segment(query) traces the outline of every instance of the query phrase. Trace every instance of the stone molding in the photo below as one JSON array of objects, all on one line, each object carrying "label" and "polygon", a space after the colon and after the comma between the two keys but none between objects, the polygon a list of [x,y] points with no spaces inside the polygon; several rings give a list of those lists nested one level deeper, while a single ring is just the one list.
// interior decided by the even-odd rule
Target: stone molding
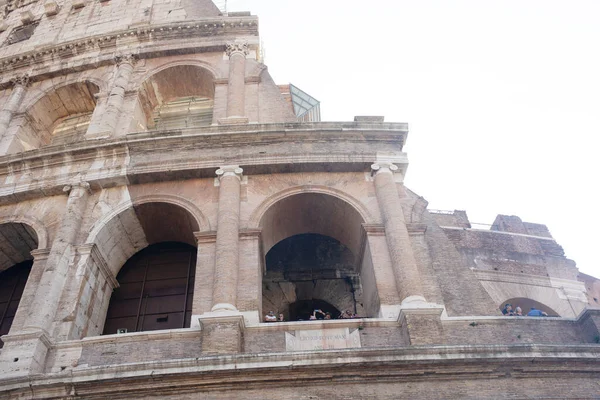
[{"label": "stone molding", "polygon": [[362,225],[366,235],[371,236],[384,236],[385,234],[385,228],[383,224],[375,224],[363,223]]},{"label": "stone molding", "polygon": [[241,240],[245,240],[260,239],[261,233],[262,233],[262,229],[241,229],[239,232],[239,239]]},{"label": "stone molding", "polygon": [[407,229],[410,236],[424,235],[427,230],[427,226],[426,224],[416,223],[407,223]]},{"label": "stone molding", "polygon": [[[530,379],[541,379],[547,377],[550,368],[557,377],[565,373],[580,377],[590,377],[597,372],[597,361],[600,356],[600,348],[588,345],[531,345],[422,346],[372,349],[366,348],[294,353],[233,354],[220,358],[215,370],[216,358],[208,356],[176,360],[143,362],[97,367],[80,366],[65,372],[69,378],[68,386],[55,374],[28,375],[1,379],[2,390],[18,396],[28,396],[33,392],[40,396],[68,398],[71,393],[81,392],[90,397],[114,398],[122,396],[123,390],[136,387],[136,396],[152,395],[161,390],[171,390],[174,385],[197,393],[206,390],[229,390],[233,388],[260,389],[276,381],[281,385],[298,384],[298,374],[290,374],[290,365],[299,371],[305,370],[308,375],[302,382],[320,381],[329,382],[334,377],[346,378],[350,376],[372,379],[375,367],[389,380],[408,382],[412,380],[422,380],[424,375],[433,383],[453,379],[468,381],[479,379],[498,379],[499,370],[490,366],[506,362],[507,357],[514,361],[500,372],[504,375],[510,371],[518,375],[523,374]],[[545,368],[532,368],[532,360],[543,360]],[[415,360],[419,360],[420,369],[414,370]]]},{"label": "stone molding", "polygon": [[[184,38],[195,37],[200,38],[226,36],[258,36],[258,21],[256,16],[245,16],[232,18],[225,17],[217,19],[189,21],[133,28],[113,32],[109,34],[94,35],[79,39],[40,47],[33,50],[12,54],[0,59],[0,68],[5,71],[18,69],[39,64],[55,63],[58,69],[54,72],[58,74],[64,69],[74,67],[65,65],[64,59],[87,54],[93,55],[97,58],[84,60],[82,65],[87,65],[91,68],[97,68],[99,64],[108,63],[114,58],[113,52],[107,52],[98,59],[97,52],[106,49],[115,51],[117,44],[123,44],[131,50],[139,48],[144,50],[139,52],[140,58],[150,58],[157,57],[157,50],[162,40],[178,40],[183,46],[190,47],[189,52],[194,53],[202,50]],[[215,41],[210,45],[206,44],[202,47],[225,49],[227,41],[223,38]],[[156,42],[156,46],[146,46],[142,43],[150,40]],[[0,82],[0,89],[6,86],[6,82]],[[42,73],[47,74],[49,69],[44,68]],[[254,48],[257,44],[249,44],[249,48]],[[31,74],[33,79],[36,74],[33,70]]]},{"label": "stone molding", "polygon": [[80,188],[86,191],[90,194],[92,193],[91,186],[89,182],[81,181],[82,182],[77,182],[69,185],[65,185],[62,190],[67,194],[71,194],[72,190]]},{"label": "stone molding", "polygon": [[194,232],[193,234],[196,240],[197,244],[206,243],[215,243],[216,241],[216,231],[209,231],[207,232]]},{"label": "stone molding", "polygon": [[53,343],[50,337],[47,332],[40,330],[39,331],[29,332],[21,332],[2,336],[2,341],[6,343],[11,342],[15,342],[35,340],[39,340],[49,349],[53,347]]},{"label": "stone molding", "polygon": [[52,249],[46,248],[42,249],[35,249],[30,252],[30,254],[34,257],[34,261],[41,261],[45,260],[49,257],[50,251]]}]

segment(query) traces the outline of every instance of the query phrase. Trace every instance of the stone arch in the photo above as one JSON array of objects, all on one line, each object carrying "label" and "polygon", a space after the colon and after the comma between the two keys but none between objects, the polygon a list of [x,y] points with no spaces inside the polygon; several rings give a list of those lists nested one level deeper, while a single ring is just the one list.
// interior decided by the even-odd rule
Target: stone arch
[{"label": "stone arch", "polygon": [[363,278],[367,273],[369,277],[364,279],[369,293],[376,293],[374,280],[370,279],[370,262],[366,263],[367,267],[361,268],[364,263],[364,239],[363,224],[367,222],[360,208],[346,200],[350,197],[330,188],[303,186],[288,189],[269,198],[252,214],[250,224],[261,230],[262,249],[266,262],[265,274],[263,278],[262,305],[263,310],[276,310],[287,318],[288,308],[295,302],[314,302],[315,306],[324,301],[340,309],[349,309],[360,316],[376,316],[379,305],[377,296],[371,296],[367,299],[363,298]]},{"label": "stone arch", "polygon": [[27,218],[16,218],[9,220],[0,220],[0,272],[4,271],[21,262],[34,259],[30,252],[40,248],[40,236],[42,236],[42,240],[47,241],[45,234],[44,230],[37,227],[40,232],[44,232],[42,235],[38,235],[38,231],[31,225],[31,221]]},{"label": "stone arch", "polygon": [[62,87],[78,83],[89,82],[97,86],[100,93],[105,93],[108,89],[108,82],[93,76],[78,76],[70,76],[58,83],[53,84],[47,88],[29,89],[33,94],[20,105],[19,110],[20,113],[25,112],[38,101],[44,97]]},{"label": "stone arch", "polygon": [[[115,277],[118,272],[128,259],[150,244],[172,241],[186,243],[196,247],[195,239],[193,233],[209,226],[207,220],[200,212],[185,201],[171,196],[151,196],[143,197],[132,202],[123,203],[95,224],[88,236],[86,243],[96,246],[106,261],[108,268]],[[158,225],[159,220],[155,219],[156,214],[163,217]]]},{"label": "stone arch", "polygon": [[248,229],[260,229],[261,220],[269,208],[276,203],[285,198],[302,193],[318,193],[332,196],[338,198],[353,207],[355,211],[359,214],[365,223],[376,223],[368,209],[360,201],[340,190],[325,186],[317,185],[302,185],[288,188],[274,194],[263,201],[251,214],[248,221]]},{"label": "stone arch", "polygon": [[34,231],[37,239],[37,249],[47,249],[49,245],[49,238],[47,229],[43,222],[34,217],[26,215],[21,215],[19,216],[12,216],[5,218],[0,218],[0,225],[4,224],[15,223],[19,223],[27,225]]},{"label": "stone arch", "polygon": [[162,65],[146,75],[137,88],[138,94],[138,99],[135,112],[135,125],[149,129],[168,129],[203,126],[211,125],[212,121],[213,104],[215,96],[215,80],[216,74],[213,68],[204,62],[192,61],[180,61]]},{"label": "stone arch", "polygon": [[84,135],[96,105],[95,95],[100,92],[100,86],[88,79],[69,82],[63,82],[50,88],[35,96],[26,106],[22,114],[23,120],[16,134],[16,145],[23,150],[35,149],[51,144],[63,144],[79,140]]}]

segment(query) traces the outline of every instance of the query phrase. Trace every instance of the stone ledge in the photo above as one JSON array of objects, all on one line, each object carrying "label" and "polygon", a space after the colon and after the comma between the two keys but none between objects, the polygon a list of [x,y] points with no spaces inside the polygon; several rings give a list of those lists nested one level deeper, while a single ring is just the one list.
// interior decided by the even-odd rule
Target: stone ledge
[{"label": "stone ledge", "polygon": [[[18,391],[38,393],[43,390],[75,390],[81,396],[96,394],[109,397],[112,391],[121,395],[126,391],[133,393],[147,392],[168,387],[176,381],[179,388],[192,385],[195,389],[233,388],[237,385],[264,387],[264,383],[277,381],[281,383],[288,381],[296,384],[313,382],[317,379],[331,380],[332,376],[351,374],[355,376],[369,376],[375,367],[379,373],[385,371],[380,380],[400,380],[405,382],[422,378],[425,373],[428,379],[445,379],[451,378],[469,379],[494,378],[505,375],[508,367],[517,374],[525,374],[529,377],[546,377],[550,368],[554,374],[566,373],[584,376],[600,373],[600,345],[518,345],[508,346],[495,345],[491,346],[423,346],[377,349],[355,349],[278,353],[222,355],[154,362],[132,363],[98,367],[78,367],[61,372],[22,377],[0,379],[1,390],[13,394]],[[502,371],[496,371],[496,365],[503,365]],[[297,373],[290,374],[290,367]],[[532,366],[532,359],[537,363]]]}]

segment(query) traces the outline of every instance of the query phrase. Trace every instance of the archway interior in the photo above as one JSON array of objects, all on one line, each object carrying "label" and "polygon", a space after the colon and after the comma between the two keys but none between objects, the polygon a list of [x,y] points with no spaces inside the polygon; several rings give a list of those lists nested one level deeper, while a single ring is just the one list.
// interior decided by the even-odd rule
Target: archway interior
[{"label": "archway interior", "polygon": [[500,304],[499,309],[502,310],[507,303],[512,305],[513,311],[515,310],[517,306],[521,307],[523,315],[526,316],[532,307],[545,312],[550,316],[555,317],[560,316],[554,310],[544,304],[529,298],[512,298]]},{"label": "archway interior", "polygon": [[[36,232],[29,225],[21,223],[8,223],[0,225],[0,336],[8,334],[14,320],[33,262],[33,258],[30,253],[38,247],[38,240]],[[0,339],[0,348],[4,345]]]},{"label": "archway interior", "polygon": [[[314,313],[317,319],[321,320],[325,319],[323,313],[329,314],[333,320],[340,317],[341,311],[324,300],[315,299],[313,300],[299,300],[289,305],[289,320],[294,321],[309,320],[311,315]],[[319,309],[322,313],[318,313],[314,312]]]},{"label": "archway interior", "polygon": [[[129,258],[149,245],[170,241],[186,243],[192,246],[196,245],[194,233],[200,229],[197,220],[186,209],[170,203],[160,202],[149,202],[130,207],[109,220],[97,234],[94,241],[107,262],[111,271],[116,275]],[[135,188],[129,190],[134,192]]]},{"label": "archway interior", "polygon": [[86,81],[62,86],[38,100],[26,113],[26,120],[18,135],[20,144],[24,150],[39,148],[45,145],[71,143],[82,139],[88,128],[96,103],[95,95],[99,92],[98,86],[90,82]]},{"label": "archway interior", "polygon": [[[17,264],[6,270],[0,273],[0,336],[8,334],[10,330],[30,272],[33,262],[31,259]],[[0,338],[0,348],[3,348],[3,342]]]},{"label": "archway interior", "polygon": [[166,242],[149,246],[129,259],[116,277],[120,285],[112,294],[104,328],[104,334],[184,328],[190,326],[194,285],[196,258],[196,248],[185,243],[173,242]]},{"label": "archway interior", "polygon": [[358,267],[362,236],[362,218],[354,208],[339,198],[319,193],[302,193],[282,199],[269,208],[261,220],[263,247],[265,253],[266,272],[263,277],[262,294],[262,310],[283,313],[286,320],[307,319],[305,307],[312,313],[311,307],[319,308],[319,304],[330,304],[334,318],[338,316],[340,310],[348,310],[361,316],[365,316],[361,277]]},{"label": "archway interior", "polygon": [[214,93],[214,78],[208,70],[197,66],[183,65],[167,68],[153,75],[142,84],[138,98],[139,108],[136,128],[144,128],[149,130],[158,129],[177,129],[210,125],[212,121]]}]

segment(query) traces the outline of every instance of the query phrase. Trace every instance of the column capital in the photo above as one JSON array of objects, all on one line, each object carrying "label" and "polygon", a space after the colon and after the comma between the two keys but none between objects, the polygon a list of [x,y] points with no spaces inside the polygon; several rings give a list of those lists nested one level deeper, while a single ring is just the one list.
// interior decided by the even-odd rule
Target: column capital
[{"label": "column capital", "polygon": [[238,41],[234,42],[230,42],[226,44],[226,48],[225,52],[230,59],[233,55],[237,55],[237,54],[241,55],[245,58],[249,53],[249,46],[247,42],[241,42]]},{"label": "column capital", "polygon": [[236,165],[232,165],[230,166],[223,166],[216,170],[216,174],[220,181],[223,177],[229,176],[234,176],[241,180],[242,179],[243,169]]},{"label": "column capital", "polygon": [[122,65],[127,64],[133,67],[138,60],[138,56],[134,54],[121,54],[123,55],[118,55],[114,57],[115,64],[118,66]]},{"label": "column capital", "polygon": [[399,167],[393,163],[392,162],[382,161],[378,161],[371,165],[371,171],[373,176],[379,172],[389,171],[393,173],[399,171]]},{"label": "column capital", "polygon": [[63,188],[63,192],[70,194],[73,190],[78,189],[80,189],[87,192],[91,194],[91,188],[89,183],[85,181],[80,181],[82,182],[77,182],[69,185],[65,185]]},{"label": "column capital", "polygon": [[15,77],[11,78],[10,82],[11,82],[13,86],[20,86],[27,87],[30,81],[30,78],[28,74],[24,74],[22,75],[18,75]]}]

